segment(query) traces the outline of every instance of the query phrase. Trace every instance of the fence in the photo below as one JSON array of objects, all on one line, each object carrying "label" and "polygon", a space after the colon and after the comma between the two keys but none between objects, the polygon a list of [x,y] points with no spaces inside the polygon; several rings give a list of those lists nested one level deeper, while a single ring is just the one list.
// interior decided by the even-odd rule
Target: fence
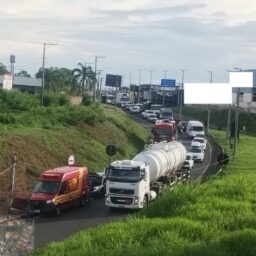
[{"label": "fence", "polygon": [[16,163],[16,159],[13,164],[6,169],[4,171],[0,172],[0,215],[4,215],[8,214],[9,210],[13,208],[24,210],[26,208],[27,204],[27,200],[29,196],[29,192],[21,192],[15,191],[15,181]]}]

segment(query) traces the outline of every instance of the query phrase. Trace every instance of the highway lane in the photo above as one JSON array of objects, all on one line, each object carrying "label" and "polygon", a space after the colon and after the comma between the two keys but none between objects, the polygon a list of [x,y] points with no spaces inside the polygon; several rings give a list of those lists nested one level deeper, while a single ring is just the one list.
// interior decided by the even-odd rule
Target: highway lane
[{"label": "highway lane", "polygon": [[81,230],[97,226],[117,219],[124,218],[130,213],[128,210],[123,210],[111,212],[105,205],[104,198],[94,198],[83,208],[76,208],[68,209],[62,212],[60,216],[39,216],[34,219],[34,232],[35,236],[34,238],[35,248],[41,247],[45,245],[50,242],[55,241],[62,240],[77,232],[81,231]]},{"label": "highway lane", "polygon": [[[92,199],[88,205],[83,208],[79,208],[69,209],[61,214],[62,215],[58,217],[50,216],[41,216],[34,219],[35,227],[35,248],[42,247],[50,242],[55,241],[62,240],[79,231],[93,227],[118,219],[124,218],[128,216],[130,212],[126,210],[111,212],[109,210],[104,203],[104,197],[99,199]],[[210,160],[210,149],[209,144],[207,146],[205,160],[201,163],[196,163],[190,175],[190,180],[195,181],[199,179],[206,170],[206,166]],[[151,130],[152,126],[153,125],[144,120],[138,115],[128,114],[143,127],[147,129]],[[185,146],[187,148],[189,148],[191,142],[184,133],[179,139]]]}]

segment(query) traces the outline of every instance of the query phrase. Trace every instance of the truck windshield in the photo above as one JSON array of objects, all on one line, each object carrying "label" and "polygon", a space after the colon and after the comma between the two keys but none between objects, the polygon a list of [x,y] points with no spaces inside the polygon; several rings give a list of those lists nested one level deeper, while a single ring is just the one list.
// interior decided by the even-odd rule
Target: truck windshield
[{"label": "truck windshield", "polygon": [[122,169],[118,169],[114,168],[116,169],[110,169],[108,175],[109,180],[111,181],[128,182],[138,182],[141,178],[141,174],[140,170],[132,170]]},{"label": "truck windshield", "polygon": [[152,105],[151,108],[151,110],[160,110],[161,109],[161,105],[157,106],[158,105]]},{"label": "truck windshield", "polygon": [[164,112],[161,113],[162,117],[172,117],[172,112],[166,112],[168,111]]},{"label": "truck windshield", "polygon": [[122,97],[121,100],[123,102],[127,102],[131,100],[127,97]]},{"label": "truck windshield", "polygon": [[156,127],[153,131],[158,135],[170,135],[171,133],[171,132],[170,128],[166,129],[167,128],[163,129],[164,128],[160,129],[162,128],[157,128],[156,130]]},{"label": "truck windshield", "polygon": [[51,181],[39,181],[36,185],[33,191],[35,193],[41,193],[56,194],[58,192],[60,184],[59,182]]},{"label": "truck windshield", "polygon": [[192,129],[194,131],[199,131],[199,132],[203,131],[203,127],[199,126],[193,126]]},{"label": "truck windshield", "polygon": [[108,95],[107,98],[107,100],[114,100],[116,98],[112,95]]}]

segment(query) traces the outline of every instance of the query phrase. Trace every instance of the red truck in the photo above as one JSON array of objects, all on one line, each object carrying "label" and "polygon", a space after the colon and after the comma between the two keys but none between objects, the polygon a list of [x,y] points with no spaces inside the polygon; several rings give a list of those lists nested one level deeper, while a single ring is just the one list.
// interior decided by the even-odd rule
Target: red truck
[{"label": "red truck", "polygon": [[153,141],[156,142],[166,141],[169,142],[177,139],[177,134],[176,125],[175,121],[169,120],[160,120],[156,121],[151,131],[151,132],[153,136]]},{"label": "red truck", "polygon": [[43,172],[38,181],[34,189],[28,202],[27,213],[30,214],[37,214],[52,213],[58,216],[64,208],[70,207],[76,205],[85,206],[85,205],[89,199],[90,190],[90,186],[89,173],[86,167],[81,165],[69,164],[68,166],[58,167],[48,170]]}]

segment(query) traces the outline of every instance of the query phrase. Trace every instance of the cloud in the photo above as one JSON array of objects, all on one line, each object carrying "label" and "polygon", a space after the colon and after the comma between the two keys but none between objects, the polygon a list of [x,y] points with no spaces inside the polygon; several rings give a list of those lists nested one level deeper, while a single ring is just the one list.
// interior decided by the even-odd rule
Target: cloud
[{"label": "cloud", "polygon": [[[225,3],[218,7],[215,0],[208,0],[207,5],[202,1],[172,0],[174,1],[138,0],[97,0],[93,1],[69,0],[38,0],[36,4],[31,0],[25,0],[21,1],[11,0],[4,2],[0,0],[0,27],[1,39],[0,58],[8,63],[9,53],[15,53],[19,62],[31,63],[31,59],[40,63],[42,56],[42,42],[49,42],[59,43],[57,47],[51,47],[47,49],[47,64],[55,66],[65,65],[69,67],[86,59],[92,62],[96,54],[106,55],[108,59],[104,60],[113,72],[127,73],[133,69],[155,70],[155,75],[163,76],[159,70],[169,68],[174,76],[180,77],[179,68],[185,68],[191,71],[185,77],[198,81],[205,78],[208,74],[203,70],[212,69],[216,75],[216,80],[218,74],[220,81],[226,76],[225,71],[230,66],[251,65],[254,61],[252,57],[255,52],[256,35],[253,33],[256,22],[249,11],[248,19],[243,19],[246,15],[246,9],[240,6],[240,10]],[[244,0],[244,6],[249,5],[249,0]],[[238,16],[238,20],[233,17]]]}]

